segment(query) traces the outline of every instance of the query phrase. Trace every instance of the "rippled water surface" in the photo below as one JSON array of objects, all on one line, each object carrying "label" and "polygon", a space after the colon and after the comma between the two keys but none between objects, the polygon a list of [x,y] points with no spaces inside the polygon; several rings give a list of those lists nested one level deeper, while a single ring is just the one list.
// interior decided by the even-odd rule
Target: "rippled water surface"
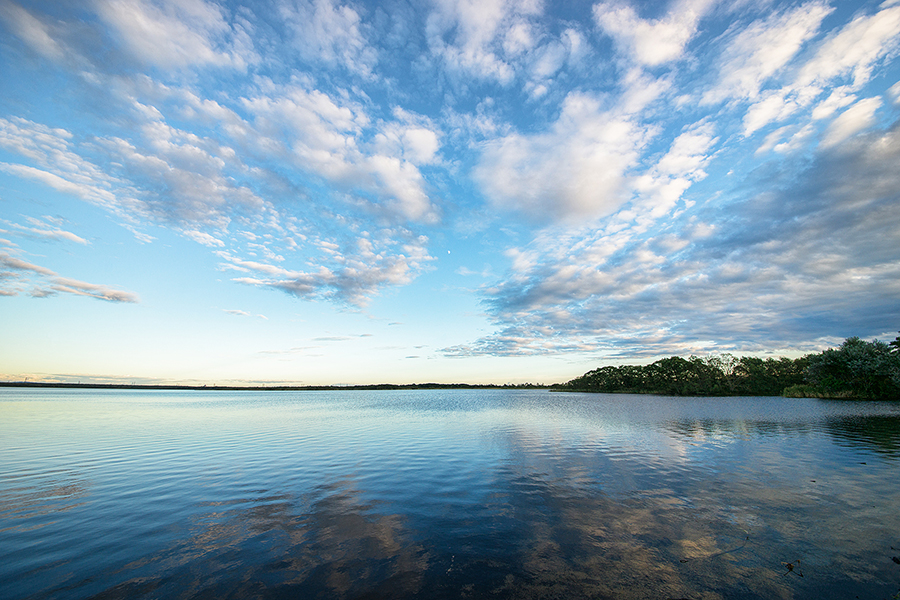
[{"label": "rippled water surface", "polygon": [[679,398],[514,391],[236,392],[88,391],[0,389],[0,598],[857,598],[893,598],[900,590],[900,506],[900,404],[764,398]]}]

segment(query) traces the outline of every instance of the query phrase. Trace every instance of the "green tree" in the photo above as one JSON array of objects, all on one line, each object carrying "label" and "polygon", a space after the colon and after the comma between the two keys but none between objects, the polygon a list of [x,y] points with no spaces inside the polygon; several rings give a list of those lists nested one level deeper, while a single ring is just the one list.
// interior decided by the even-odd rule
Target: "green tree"
[{"label": "green tree", "polygon": [[806,374],[807,381],[824,395],[836,397],[873,398],[900,398],[900,352],[896,352],[891,345],[879,341],[867,342],[855,336],[845,340],[839,348],[826,350],[819,354],[809,356]]},{"label": "green tree", "polygon": [[796,359],[782,358],[777,359],[771,358],[764,359],[756,357],[741,357],[734,369],[735,391],[745,395],[780,395],[785,388],[803,383],[807,361],[806,357]]}]

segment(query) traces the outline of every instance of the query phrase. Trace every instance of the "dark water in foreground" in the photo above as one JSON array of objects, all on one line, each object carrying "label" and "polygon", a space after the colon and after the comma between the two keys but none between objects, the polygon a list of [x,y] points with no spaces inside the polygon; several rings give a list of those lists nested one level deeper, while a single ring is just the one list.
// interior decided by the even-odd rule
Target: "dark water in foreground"
[{"label": "dark water in foreground", "polygon": [[900,405],[772,398],[699,399],[546,393],[541,391],[215,392],[1,390],[0,395],[0,598],[704,598],[893,598],[900,586],[900,510]]}]

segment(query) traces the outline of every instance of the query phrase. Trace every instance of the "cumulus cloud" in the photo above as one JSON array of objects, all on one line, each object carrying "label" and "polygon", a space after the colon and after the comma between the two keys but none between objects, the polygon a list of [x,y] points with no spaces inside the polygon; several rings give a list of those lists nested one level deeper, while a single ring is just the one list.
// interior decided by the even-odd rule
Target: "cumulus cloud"
[{"label": "cumulus cloud", "polygon": [[536,221],[593,218],[611,214],[628,199],[622,191],[626,170],[637,162],[640,149],[649,134],[627,114],[603,111],[598,100],[582,94],[571,93],[563,104],[561,116],[547,132],[529,135],[513,133],[486,143],[481,161],[474,174],[492,203],[498,208],[519,212]]},{"label": "cumulus cloud", "polygon": [[593,12],[597,25],[615,40],[622,50],[640,65],[654,66],[680,59],[686,46],[696,33],[699,21],[710,8],[715,4],[715,0],[683,0],[675,4],[669,14],[664,17],[656,19],[645,19],[640,17],[632,6],[616,2],[601,2],[594,5]]},{"label": "cumulus cloud", "polygon": [[381,155],[392,156],[401,158],[416,166],[435,164],[440,160],[439,153],[442,135],[438,127],[429,119],[408,112],[398,107],[394,111],[395,120],[381,125],[374,137],[373,148]]}]

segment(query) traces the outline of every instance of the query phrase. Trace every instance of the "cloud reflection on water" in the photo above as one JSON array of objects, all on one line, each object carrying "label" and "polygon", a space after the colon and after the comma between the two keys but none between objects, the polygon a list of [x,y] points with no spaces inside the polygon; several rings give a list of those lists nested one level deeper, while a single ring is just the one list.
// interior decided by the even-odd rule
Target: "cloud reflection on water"
[{"label": "cloud reflection on water", "polygon": [[[73,538],[69,566],[48,567],[46,580],[23,597],[166,598],[618,598],[695,598],[888,597],[900,588],[900,570],[889,560],[900,500],[895,474],[900,421],[894,413],[804,400],[629,398],[536,392],[414,393],[217,396],[215,405],[196,406],[198,395],[109,398],[102,437],[85,435],[97,427],[61,417],[86,410],[72,401],[47,404],[58,420],[60,448],[76,441],[81,455],[66,455],[54,448],[30,449],[31,439],[46,439],[47,421],[18,422],[21,447],[76,468],[83,495],[75,517],[55,513],[67,527],[46,527],[46,536],[96,535],[98,541]],[[804,577],[785,569],[800,558]]]},{"label": "cloud reflection on water", "polygon": [[[853,494],[853,485],[814,489],[800,483],[790,486],[791,473],[774,476],[763,486],[760,474],[735,481],[717,473],[719,466],[681,468],[648,477],[634,462],[623,467],[636,473],[625,486],[604,485],[597,475],[610,466],[607,456],[558,446],[545,447],[532,436],[523,446],[511,430],[507,438],[513,460],[506,461],[493,473],[492,492],[471,505],[450,499],[442,512],[422,513],[423,502],[404,506],[383,499],[350,473],[304,494],[266,492],[225,504],[207,503],[177,544],[156,556],[125,567],[136,573],[108,597],[129,597],[158,577],[154,591],[171,597],[220,598],[532,598],[565,597],[624,598],[791,598],[891,580],[888,565],[867,564],[871,527],[853,517],[869,499]],[[807,435],[809,427],[783,428],[776,424],[700,423],[708,438],[728,429],[758,435]],[[784,563],[802,558],[809,577],[788,576]],[[784,456],[760,451],[756,456],[764,470]],[[836,535],[841,541],[840,552],[827,548]]]}]

